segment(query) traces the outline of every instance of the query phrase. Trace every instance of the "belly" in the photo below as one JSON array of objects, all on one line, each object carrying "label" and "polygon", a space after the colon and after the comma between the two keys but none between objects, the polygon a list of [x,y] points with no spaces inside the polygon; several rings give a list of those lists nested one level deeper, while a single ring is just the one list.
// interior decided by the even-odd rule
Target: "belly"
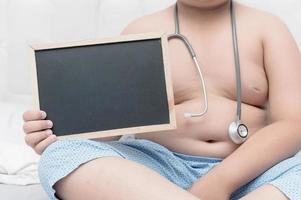
[{"label": "belly", "polygon": [[[208,95],[209,107],[208,111],[205,116],[194,118],[186,118],[183,116],[185,112],[198,112],[202,110],[202,98],[198,97],[180,103],[176,105],[177,121],[177,129],[175,130],[159,132],[137,134],[135,138],[147,139],[158,143],[175,152],[191,155],[202,156],[217,157],[224,158],[233,152],[239,145],[234,144],[230,139],[228,135],[228,130],[229,124],[235,120],[236,112],[236,102],[225,97],[210,94]],[[251,136],[259,129],[266,125],[266,111],[257,107],[244,104],[242,104],[242,121],[248,126],[250,135]]]}]

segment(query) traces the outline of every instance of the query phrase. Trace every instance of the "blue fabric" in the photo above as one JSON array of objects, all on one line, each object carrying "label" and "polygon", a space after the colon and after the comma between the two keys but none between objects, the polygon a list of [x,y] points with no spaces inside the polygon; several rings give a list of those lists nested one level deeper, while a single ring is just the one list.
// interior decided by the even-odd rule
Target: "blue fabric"
[{"label": "blue fabric", "polygon": [[[100,142],[85,140],[74,139],[72,140],[66,140],[58,141],[50,145],[44,152],[41,157],[39,164],[39,174],[42,186],[52,200],[56,199],[53,185],[59,180],[66,176],[80,166],[80,165],[93,159],[108,156],[113,156],[120,157],[140,163],[156,171],[166,178],[180,187],[186,189],[190,187],[197,179],[205,174],[211,169],[223,160],[219,158],[215,158],[195,156],[185,155],[171,151],[159,144],[143,139],[130,139],[118,141]],[[301,200],[301,156],[295,156],[279,163],[246,185],[234,192],[231,199],[235,200],[240,198],[250,192],[263,185],[268,183],[273,185],[283,192],[288,197],[292,200]]]}]

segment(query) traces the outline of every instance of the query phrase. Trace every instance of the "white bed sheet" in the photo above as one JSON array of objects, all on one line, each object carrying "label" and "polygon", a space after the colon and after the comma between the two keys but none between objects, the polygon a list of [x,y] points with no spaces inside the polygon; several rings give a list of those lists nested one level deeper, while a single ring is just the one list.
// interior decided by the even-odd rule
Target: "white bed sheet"
[{"label": "white bed sheet", "polygon": [[12,185],[0,184],[0,199],[3,200],[48,200],[48,198],[46,194],[42,188],[40,184],[31,185],[23,186]]}]

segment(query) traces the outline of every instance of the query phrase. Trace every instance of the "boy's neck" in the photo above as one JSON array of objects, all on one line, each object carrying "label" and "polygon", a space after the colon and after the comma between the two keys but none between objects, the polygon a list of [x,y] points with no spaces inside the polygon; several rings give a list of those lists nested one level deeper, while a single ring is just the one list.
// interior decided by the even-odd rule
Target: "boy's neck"
[{"label": "boy's neck", "polygon": [[194,6],[188,5],[179,1],[177,3],[178,5],[179,15],[182,17],[180,18],[189,19],[193,21],[197,20],[198,21],[206,21],[211,20],[224,16],[225,13],[229,13],[230,1],[226,1],[226,2],[213,7],[208,7]]}]

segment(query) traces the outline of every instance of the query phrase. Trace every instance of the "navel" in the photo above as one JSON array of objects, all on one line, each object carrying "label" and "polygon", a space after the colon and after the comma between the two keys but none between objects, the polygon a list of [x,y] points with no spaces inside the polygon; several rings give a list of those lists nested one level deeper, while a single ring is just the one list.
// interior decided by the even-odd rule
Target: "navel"
[{"label": "navel", "polygon": [[262,91],[259,87],[253,86],[252,89],[255,93],[259,93],[259,95]]}]

